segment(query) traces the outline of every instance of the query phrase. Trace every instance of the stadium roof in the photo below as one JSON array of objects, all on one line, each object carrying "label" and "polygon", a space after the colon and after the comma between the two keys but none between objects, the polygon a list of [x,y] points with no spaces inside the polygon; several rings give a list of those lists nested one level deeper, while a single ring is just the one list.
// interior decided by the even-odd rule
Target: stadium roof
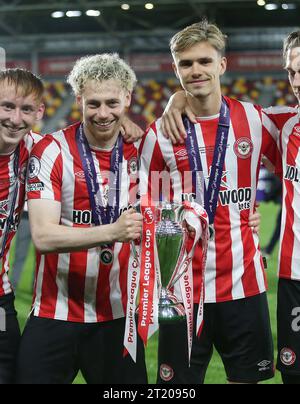
[{"label": "stadium roof", "polygon": [[[87,0],[57,1],[14,0],[0,0],[0,37],[17,37],[29,35],[77,33],[105,33],[117,36],[119,32],[144,31],[150,34],[162,30],[177,30],[206,16],[209,20],[213,20],[222,27],[286,27],[299,25],[300,0],[272,1],[266,0],[266,3],[274,3],[277,9],[270,11],[258,5],[256,0],[236,0],[232,1],[222,0],[138,0],[114,0],[92,1]],[[81,11],[81,16],[71,18],[66,16],[66,11]],[[88,10],[99,11],[101,15],[91,16],[85,15]],[[62,12],[62,18],[53,18],[51,14],[58,11]],[[152,3],[154,7],[149,9],[144,8],[147,2]],[[124,4],[128,4],[130,8],[126,11],[120,7]]]}]

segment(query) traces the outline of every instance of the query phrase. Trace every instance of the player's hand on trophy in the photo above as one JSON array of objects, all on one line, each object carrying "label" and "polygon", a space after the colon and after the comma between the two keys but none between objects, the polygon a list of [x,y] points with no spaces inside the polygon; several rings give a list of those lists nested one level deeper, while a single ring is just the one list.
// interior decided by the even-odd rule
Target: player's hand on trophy
[{"label": "player's hand on trophy", "polygon": [[197,123],[196,117],[187,103],[186,95],[184,91],[178,91],[171,97],[166,107],[162,116],[162,125],[161,129],[167,139],[171,139],[173,144],[183,143],[187,135],[185,129],[182,118],[182,115],[186,115],[192,123]]},{"label": "player's hand on trophy", "polygon": [[194,227],[193,227],[187,223],[186,224],[186,228],[188,232],[189,237],[193,238],[194,239],[196,235],[196,231]]},{"label": "player's hand on trophy", "polygon": [[[253,212],[255,213],[249,215],[249,220],[248,224],[252,229],[255,234],[259,234],[261,220],[261,216],[259,212],[257,211]],[[256,208],[260,205],[256,204]]]},{"label": "player's hand on trophy", "polygon": [[116,240],[119,242],[127,242],[138,239],[141,237],[143,225],[143,216],[135,211],[134,209],[130,209],[122,214],[119,218],[115,223]]},{"label": "player's hand on trophy", "polygon": [[133,143],[137,141],[143,136],[144,132],[142,129],[131,120],[127,117],[125,116],[123,120],[121,129],[121,133],[126,143]]}]

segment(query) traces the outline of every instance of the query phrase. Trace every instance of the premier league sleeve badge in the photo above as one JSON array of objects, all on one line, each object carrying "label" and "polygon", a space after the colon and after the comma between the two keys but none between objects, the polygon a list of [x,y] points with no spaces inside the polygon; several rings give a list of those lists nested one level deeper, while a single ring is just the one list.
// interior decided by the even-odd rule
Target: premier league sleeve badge
[{"label": "premier league sleeve badge", "polygon": [[109,247],[104,247],[106,248],[101,248],[100,255],[100,260],[103,265],[110,265],[114,262],[113,261],[114,256],[113,249]]}]

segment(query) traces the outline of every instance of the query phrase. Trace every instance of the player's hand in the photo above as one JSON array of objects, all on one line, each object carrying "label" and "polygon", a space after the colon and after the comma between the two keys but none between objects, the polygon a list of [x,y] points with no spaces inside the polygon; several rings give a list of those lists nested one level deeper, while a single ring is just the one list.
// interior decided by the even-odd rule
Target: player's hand
[{"label": "player's hand", "polygon": [[144,132],[142,129],[127,117],[125,116],[123,120],[122,126],[121,129],[121,133],[126,143],[133,143],[139,140],[143,136]]},{"label": "player's hand", "polygon": [[[248,224],[250,228],[251,227],[253,231],[253,233],[258,234],[259,234],[261,220],[261,216],[259,212],[257,211],[253,212],[255,213],[249,215],[249,220]],[[256,204],[256,208],[260,205]]]},{"label": "player's hand", "polygon": [[194,238],[195,238],[196,234],[196,232],[195,228],[190,225],[187,222],[186,224],[186,228],[188,232],[189,237]]},{"label": "player's hand", "polygon": [[130,209],[122,214],[119,218],[114,225],[115,226],[116,240],[119,242],[127,242],[138,239],[141,237],[143,225],[143,216],[135,211],[134,209]]},{"label": "player's hand", "polygon": [[166,107],[162,116],[162,120],[161,127],[163,133],[166,138],[171,140],[173,144],[183,144],[187,136],[183,122],[182,117],[183,114],[187,115],[192,123],[196,123],[197,122],[196,118],[194,114],[187,103],[186,95],[184,91],[179,91],[174,94],[170,99]]}]

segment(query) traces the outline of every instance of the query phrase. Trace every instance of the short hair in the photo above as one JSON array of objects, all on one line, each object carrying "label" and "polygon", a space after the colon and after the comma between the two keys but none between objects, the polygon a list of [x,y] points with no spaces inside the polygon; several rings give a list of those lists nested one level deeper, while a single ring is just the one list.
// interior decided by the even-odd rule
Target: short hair
[{"label": "short hair", "polygon": [[284,63],[285,65],[286,61],[288,51],[296,47],[300,47],[300,30],[292,32],[284,39],[283,50],[283,55]]},{"label": "short hair", "polygon": [[114,79],[118,81],[123,89],[131,93],[137,81],[135,73],[129,65],[115,53],[111,54],[99,54],[97,55],[84,57],[78,60],[69,75],[67,81],[71,86],[75,95],[81,95],[87,82],[87,81],[94,80],[100,82],[100,83],[107,80]]},{"label": "short hair", "polygon": [[44,86],[42,80],[31,72],[27,70],[18,68],[10,68],[6,69],[0,70],[0,83],[6,82],[10,85],[15,85],[16,91],[21,92],[22,96],[34,95],[37,100],[41,100],[43,96],[44,90]]},{"label": "short hair", "polygon": [[170,47],[173,57],[177,52],[181,52],[201,42],[208,42],[223,56],[225,52],[227,37],[216,25],[209,23],[205,18],[203,20],[187,27],[173,36],[170,41]]}]

